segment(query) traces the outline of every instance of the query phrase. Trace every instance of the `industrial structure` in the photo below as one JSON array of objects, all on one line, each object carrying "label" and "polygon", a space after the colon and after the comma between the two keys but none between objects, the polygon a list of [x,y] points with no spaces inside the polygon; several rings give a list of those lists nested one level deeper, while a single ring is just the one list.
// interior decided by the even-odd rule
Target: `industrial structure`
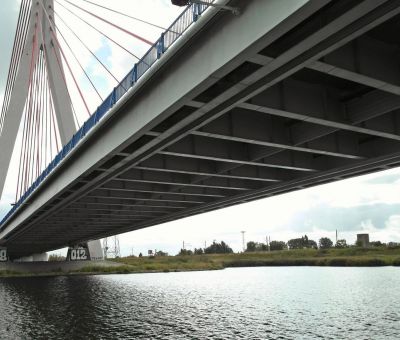
[{"label": "industrial structure", "polygon": [[368,247],[369,245],[369,234],[364,233],[362,234],[357,234],[357,239],[356,244],[364,248]]},{"label": "industrial structure", "polygon": [[104,259],[114,258],[118,258],[121,257],[121,253],[120,248],[119,239],[118,235],[115,235],[111,237],[107,237],[103,239],[103,245]]}]

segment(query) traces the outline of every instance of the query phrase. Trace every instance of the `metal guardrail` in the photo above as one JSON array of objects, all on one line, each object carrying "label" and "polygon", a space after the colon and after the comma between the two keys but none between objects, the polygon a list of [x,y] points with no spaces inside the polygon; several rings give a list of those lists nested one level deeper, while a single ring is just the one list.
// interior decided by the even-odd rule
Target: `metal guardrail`
[{"label": "metal guardrail", "polygon": [[[128,90],[134,86],[137,82],[151,67],[174,43],[203,13],[209,6],[202,4],[190,4],[179,16],[144,55],[134,66],[130,72],[125,77],[113,90],[110,94],[91,116],[73,136],[36,180],[14,205],[11,209],[0,222],[0,230],[2,230],[5,223],[28,198],[48,176],[60,163],[101,119],[118,101]],[[215,0],[205,0],[210,4]]]}]

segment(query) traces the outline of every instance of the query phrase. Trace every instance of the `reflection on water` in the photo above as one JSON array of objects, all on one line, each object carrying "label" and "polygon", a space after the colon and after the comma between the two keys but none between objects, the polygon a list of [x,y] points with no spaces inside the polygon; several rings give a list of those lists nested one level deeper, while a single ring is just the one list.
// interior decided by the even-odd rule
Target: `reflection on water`
[{"label": "reflection on water", "polygon": [[267,267],[228,269],[221,271],[149,274],[0,279],[0,329],[1,339],[46,339],[50,338],[95,339],[275,339],[400,339],[400,269],[391,267],[375,268]]}]

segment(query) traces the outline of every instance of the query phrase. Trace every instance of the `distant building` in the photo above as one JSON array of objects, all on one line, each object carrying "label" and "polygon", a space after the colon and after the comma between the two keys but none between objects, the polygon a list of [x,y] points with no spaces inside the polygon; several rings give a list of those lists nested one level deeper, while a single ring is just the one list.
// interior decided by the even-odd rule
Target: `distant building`
[{"label": "distant building", "polygon": [[357,234],[357,245],[359,245],[365,248],[369,246],[369,234]]}]

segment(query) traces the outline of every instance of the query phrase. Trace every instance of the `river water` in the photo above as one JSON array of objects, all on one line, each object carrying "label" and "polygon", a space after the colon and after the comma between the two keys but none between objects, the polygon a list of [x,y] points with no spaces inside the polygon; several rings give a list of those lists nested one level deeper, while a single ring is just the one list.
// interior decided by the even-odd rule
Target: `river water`
[{"label": "river water", "polygon": [[221,271],[145,274],[0,279],[0,339],[207,339],[400,339],[400,268],[388,267],[374,268],[292,267],[229,268]]}]

